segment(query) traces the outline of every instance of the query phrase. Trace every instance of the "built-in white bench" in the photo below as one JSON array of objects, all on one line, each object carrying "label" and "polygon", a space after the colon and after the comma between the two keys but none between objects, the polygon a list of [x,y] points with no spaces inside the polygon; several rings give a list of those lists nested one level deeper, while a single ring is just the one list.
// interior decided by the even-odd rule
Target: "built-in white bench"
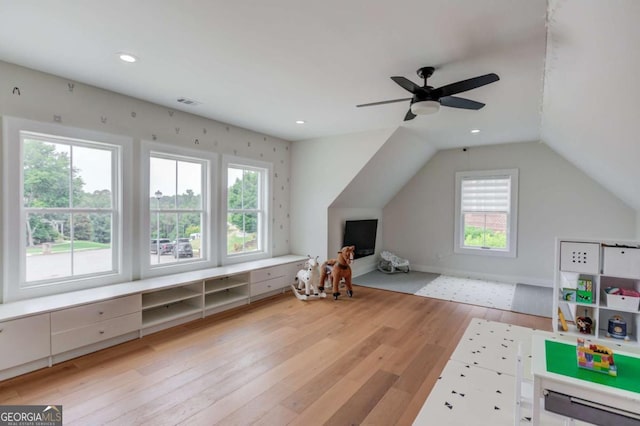
[{"label": "built-in white bench", "polygon": [[293,282],[297,271],[303,267],[306,256],[287,255],[278,257],[226,266],[164,276],[9,303],[0,304],[0,381],[149,334],[170,327],[250,303],[258,299],[284,291]]}]

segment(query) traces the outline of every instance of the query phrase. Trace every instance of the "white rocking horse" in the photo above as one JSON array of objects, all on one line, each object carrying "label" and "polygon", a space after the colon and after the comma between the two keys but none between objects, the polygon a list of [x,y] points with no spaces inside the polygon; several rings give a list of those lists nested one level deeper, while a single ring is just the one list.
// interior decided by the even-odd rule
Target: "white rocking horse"
[{"label": "white rocking horse", "polygon": [[292,286],[293,291],[297,298],[301,300],[309,300],[315,298],[325,298],[327,294],[323,291],[319,291],[320,275],[319,255],[314,258],[308,255],[308,259],[305,263],[305,268],[298,271],[295,278],[298,283],[298,287]]}]

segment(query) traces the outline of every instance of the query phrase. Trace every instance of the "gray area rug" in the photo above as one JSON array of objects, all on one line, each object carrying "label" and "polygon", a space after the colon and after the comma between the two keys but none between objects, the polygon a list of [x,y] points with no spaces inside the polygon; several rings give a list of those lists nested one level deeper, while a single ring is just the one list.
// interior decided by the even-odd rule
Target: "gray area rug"
[{"label": "gray area rug", "polygon": [[357,285],[398,292],[414,294],[430,282],[439,276],[439,274],[413,271],[407,273],[401,272],[390,274],[386,274],[375,270],[368,273],[353,278],[353,283]]},{"label": "gray area rug", "polygon": [[[376,270],[353,278],[354,284],[373,288],[410,294],[415,294],[420,290],[427,286],[433,280],[440,276],[440,274],[414,271],[407,273],[386,274]],[[518,283],[515,288],[512,305],[510,310],[514,312],[547,317],[551,318],[553,302],[552,298],[553,292],[553,288],[536,286]]]},{"label": "gray area rug", "polygon": [[553,288],[536,286],[519,283],[516,286],[511,311],[539,316],[542,316],[551,318],[553,310]]}]

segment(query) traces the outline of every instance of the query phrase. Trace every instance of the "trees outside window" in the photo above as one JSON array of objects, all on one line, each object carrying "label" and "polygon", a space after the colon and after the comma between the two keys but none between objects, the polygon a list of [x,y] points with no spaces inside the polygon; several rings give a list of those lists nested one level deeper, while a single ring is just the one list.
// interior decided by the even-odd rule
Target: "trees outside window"
[{"label": "trees outside window", "polygon": [[182,256],[178,250],[181,239],[189,239],[191,234],[196,233],[200,234],[203,228],[203,219],[206,213],[203,198],[203,182],[207,174],[207,163],[198,159],[157,152],[152,152],[150,156],[149,183],[149,212],[150,236],[157,241],[168,238],[171,242],[169,248],[151,248],[150,265],[164,265],[204,258],[207,244],[207,236],[190,242],[192,251]]},{"label": "trees outside window", "polygon": [[14,118],[4,116],[2,120],[3,134],[2,154],[3,204],[3,254],[2,265],[3,301],[8,302],[123,282],[131,279],[130,240],[130,212],[122,207],[125,201],[131,206],[130,191],[122,182],[130,180],[132,139],[126,137],[54,124]]},{"label": "trees outside window", "polygon": [[22,140],[22,171],[25,224],[25,245],[26,271],[25,282],[30,283],[112,271],[115,267],[111,249],[113,217],[114,213],[112,170],[116,147],[84,141],[80,142],[62,138],[24,133]]},{"label": "trees outside window", "polygon": [[225,249],[226,259],[241,257],[245,259],[247,255],[262,256],[269,252],[266,243],[268,239],[268,194],[270,170],[269,164],[229,157],[225,157],[226,177],[226,193],[225,198],[226,218],[226,245]]}]

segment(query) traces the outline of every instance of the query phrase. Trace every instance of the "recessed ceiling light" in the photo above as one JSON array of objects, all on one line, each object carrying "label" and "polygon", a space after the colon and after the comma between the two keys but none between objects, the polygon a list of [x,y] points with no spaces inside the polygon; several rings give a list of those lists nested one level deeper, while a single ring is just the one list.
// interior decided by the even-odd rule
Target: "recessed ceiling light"
[{"label": "recessed ceiling light", "polygon": [[479,133],[481,131],[478,129],[472,129],[470,132],[473,134]]},{"label": "recessed ceiling light", "polygon": [[119,53],[118,55],[121,60],[128,63],[133,63],[137,61],[137,58],[134,56],[130,54],[126,53]]},{"label": "recessed ceiling light", "polygon": [[305,121],[303,120],[296,120],[296,122],[294,123],[299,124],[305,124]]}]

